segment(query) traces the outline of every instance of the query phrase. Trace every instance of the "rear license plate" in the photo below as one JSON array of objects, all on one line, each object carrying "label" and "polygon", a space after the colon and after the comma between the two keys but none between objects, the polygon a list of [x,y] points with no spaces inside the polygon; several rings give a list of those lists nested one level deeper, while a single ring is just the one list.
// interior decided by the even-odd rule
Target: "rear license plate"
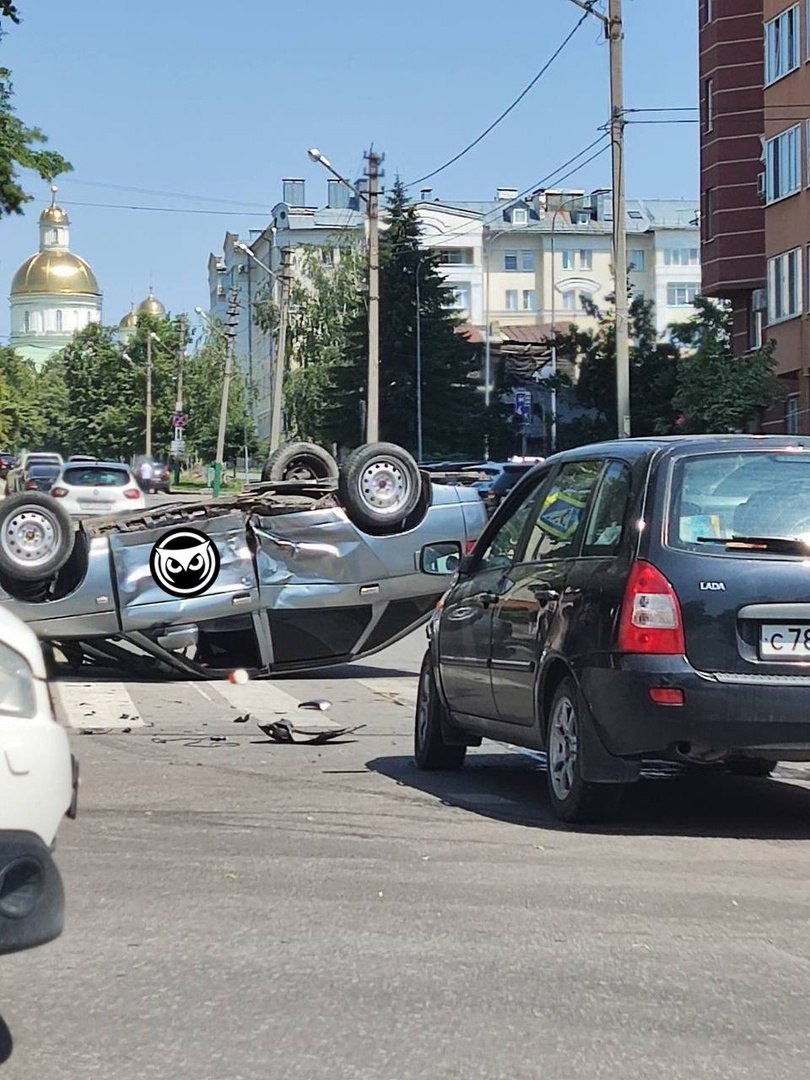
[{"label": "rear license plate", "polygon": [[786,624],[762,624],[760,631],[760,657],[764,659],[788,661],[795,661],[804,660],[810,662],[810,624]]}]

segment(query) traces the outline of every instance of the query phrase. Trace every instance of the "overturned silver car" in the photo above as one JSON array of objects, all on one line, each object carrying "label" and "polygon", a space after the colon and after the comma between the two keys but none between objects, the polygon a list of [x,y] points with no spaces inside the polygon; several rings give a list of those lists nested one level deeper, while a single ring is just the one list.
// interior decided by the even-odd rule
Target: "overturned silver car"
[{"label": "overturned silver car", "polygon": [[460,557],[477,538],[486,523],[485,507],[474,489],[436,483],[418,469],[410,454],[388,443],[360,447],[339,471],[320,456],[313,468],[304,456],[288,452],[279,466],[265,471],[266,479],[235,496],[194,503],[173,503],[136,513],[71,521],[55,497],[32,492],[15,495],[0,503],[0,602],[7,605],[75,667],[87,662],[199,678],[219,678],[241,667],[255,676],[320,667],[356,659],[384,648],[425,621],[453,574]]}]

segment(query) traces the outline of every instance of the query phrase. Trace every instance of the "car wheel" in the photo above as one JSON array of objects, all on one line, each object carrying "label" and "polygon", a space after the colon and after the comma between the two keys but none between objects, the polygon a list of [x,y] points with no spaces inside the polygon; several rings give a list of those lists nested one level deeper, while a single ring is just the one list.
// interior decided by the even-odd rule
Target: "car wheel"
[{"label": "car wheel", "polygon": [[445,717],[445,709],[439,697],[434,677],[432,660],[429,651],[424,657],[420,673],[415,718],[414,745],[414,753],[416,764],[421,770],[458,770],[464,763],[467,747],[463,745],[453,745],[445,742],[442,727],[442,721]]},{"label": "car wheel", "polygon": [[725,765],[733,775],[749,777],[769,777],[777,765],[776,759],[758,758],[732,758]]},{"label": "car wheel", "polygon": [[271,454],[264,466],[261,479],[265,482],[303,480],[337,480],[339,470],[336,461],[328,451],[315,444],[304,442],[293,442],[279,448]]},{"label": "car wheel", "polygon": [[548,720],[546,743],[548,792],[553,813],[560,820],[571,823],[597,822],[612,816],[618,806],[623,786],[619,784],[601,784],[585,781],[581,774],[582,760],[578,742],[582,724],[587,721],[583,716],[579,693],[573,678],[565,677],[555,693]]},{"label": "car wheel", "polygon": [[346,513],[358,528],[382,532],[399,531],[406,522],[413,527],[410,520],[422,497],[422,478],[415,460],[405,449],[389,443],[375,443],[362,446],[351,453],[340,473],[339,494]]},{"label": "car wheel", "polygon": [[7,498],[0,506],[0,570],[13,579],[31,582],[49,578],[65,565],[71,554],[74,542],[74,531],[70,516],[62,506],[48,495],[37,493],[21,493]]}]

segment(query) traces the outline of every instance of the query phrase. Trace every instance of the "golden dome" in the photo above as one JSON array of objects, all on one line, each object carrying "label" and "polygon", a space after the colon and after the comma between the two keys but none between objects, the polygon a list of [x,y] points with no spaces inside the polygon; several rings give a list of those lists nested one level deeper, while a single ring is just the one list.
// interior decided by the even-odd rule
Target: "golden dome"
[{"label": "golden dome", "polygon": [[164,317],[166,314],[166,308],[154,295],[150,289],[149,296],[137,307],[137,314],[145,314],[157,317]]},{"label": "golden dome", "polygon": [[119,330],[137,329],[137,314],[133,308],[129,313],[122,318],[118,326]]},{"label": "golden dome", "polygon": [[77,294],[101,296],[97,280],[90,266],[80,257],[66,250],[47,250],[31,255],[19,269],[12,280],[11,296],[30,294]]},{"label": "golden dome", "polygon": [[53,203],[42,212],[39,220],[41,224],[62,225],[69,225],[69,220],[67,212],[62,208]]}]

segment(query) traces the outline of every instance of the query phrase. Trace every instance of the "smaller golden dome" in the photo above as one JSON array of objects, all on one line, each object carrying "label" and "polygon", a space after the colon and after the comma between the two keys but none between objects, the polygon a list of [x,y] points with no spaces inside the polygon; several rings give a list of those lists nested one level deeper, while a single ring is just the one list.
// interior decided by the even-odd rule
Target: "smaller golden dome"
[{"label": "smaller golden dome", "polygon": [[137,309],[137,314],[145,314],[157,317],[164,317],[166,314],[166,308],[154,295],[150,289],[149,296],[143,301],[139,305]]},{"label": "smaller golden dome", "polygon": [[53,203],[45,209],[40,216],[40,224],[47,224],[60,226],[65,226],[70,224],[67,212],[62,208]]},{"label": "smaller golden dome", "polygon": [[133,309],[123,317],[119,323],[119,330],[128,330],[137,328],[137,314],[133,308]]}]

